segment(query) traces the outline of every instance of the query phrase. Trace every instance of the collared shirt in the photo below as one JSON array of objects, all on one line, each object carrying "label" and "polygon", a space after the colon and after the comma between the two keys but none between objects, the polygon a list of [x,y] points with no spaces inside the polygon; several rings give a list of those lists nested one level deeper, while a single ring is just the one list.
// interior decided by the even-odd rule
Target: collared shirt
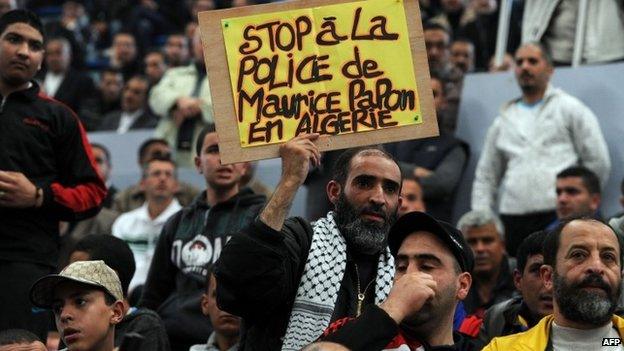
[{"label": "collared shirt", "polygon": [[122,112],[120,117],[119,124],[117,131],[118,134],[122,134],[127,132],[135,121],[142,115],[144,110],[140,109],[133,112]]},{"label": "collared shirt", "polygon": [[45,77],[43,84],[43,89],[48,96],[53,96],[55,95],[63,80],[65,76],[64,74],[56,74],[52,72],[48,72]]},{"label": "collared shirt", "polygon": [[[210,336],[206,344],[193,345],[189,350],[190,351],[221,351],[218,346],[216,340],[216,335],[214,331]],[[226,351],[234,351],[238,349],[239,345],[240,344],[236,343]]]},{"label": "collared shirt", "polygon": [[167,208],[157,217],[153,219],[150,218],[147,201],[141,207],[121,215],[115,222],[112,227],[112,234],[122,239],[128,243],[134,255],[136,264],[136,272],[130,284],[130,289],[145,282],[157,241],[163,226],[168,219],[182,208],[177,199],[174,198]]}]

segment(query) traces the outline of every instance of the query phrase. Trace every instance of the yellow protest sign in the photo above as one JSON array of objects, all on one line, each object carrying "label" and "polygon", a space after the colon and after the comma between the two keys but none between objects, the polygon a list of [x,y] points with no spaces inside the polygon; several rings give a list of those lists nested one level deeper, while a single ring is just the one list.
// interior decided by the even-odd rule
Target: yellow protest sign
[{"label": "yellow protest sign", "polygon": [[374,0],[225,19],[221,20],[241,146],[245,147],[284,142],[301,133],[313,132],[333,135],[366,131],[420,123],[421,119],[405,14],[402,0]]},{"label": "yellow protest sign", "polygon": [[316,142],[320,151],[434,136],[438,133],[429,81],[429,75],[417,0],[308,0],[286,2],[199,13],[199,22],[214,109],[215,121],[220,140],[221,160],[225,163],[237,162],[278,156],[278,145],[302,133],[320,133],[323,137]]}]

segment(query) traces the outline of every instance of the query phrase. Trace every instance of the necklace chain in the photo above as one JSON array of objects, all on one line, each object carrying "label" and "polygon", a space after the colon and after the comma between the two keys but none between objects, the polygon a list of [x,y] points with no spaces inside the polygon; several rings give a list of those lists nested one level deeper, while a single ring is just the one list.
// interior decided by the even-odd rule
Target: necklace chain
[{"label": "necklace chain", "polygon": [[356,272],[357,294],[357,306],[356,317],[360,315],[361,313],[363,303],[368,289],[371,285],[374,280],[372,278],[363,291],[360,290],[361,287],[360,282],[359,270],[357,265],[355,262],[354,264]]}]

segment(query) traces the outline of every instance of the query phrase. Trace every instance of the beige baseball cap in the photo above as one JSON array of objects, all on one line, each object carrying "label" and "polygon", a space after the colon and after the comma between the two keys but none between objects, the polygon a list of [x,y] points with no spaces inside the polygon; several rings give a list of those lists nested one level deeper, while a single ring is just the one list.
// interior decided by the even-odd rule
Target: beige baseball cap
[{"label": "beige baseball cap", "polygon": [[36,306],[43,308],[51,308],[53,301],[55,288],[61,283],[67,281],[75,282],[103,289],[107,293],[114,297],[117,300],[123,300],[123,295],[120,281],[116,272],[101,260],[95,261],[78,261],[71,264],[66,267],[58,274],[54,274],[43,277],[34,283],[30,290],[30,300]]}]

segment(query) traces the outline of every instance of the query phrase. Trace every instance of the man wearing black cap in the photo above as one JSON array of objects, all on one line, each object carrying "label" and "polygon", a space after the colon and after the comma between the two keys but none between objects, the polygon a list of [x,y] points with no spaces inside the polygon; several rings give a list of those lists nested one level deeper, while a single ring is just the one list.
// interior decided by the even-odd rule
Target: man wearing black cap
[{"label": "man wearing black cap", "polygon": [[352,350],[405,350],[406,346],[410,350],[477,350],[470,338],[453,332],[453,318],[456,304],[467,296],[472,280],[470,272],[474,264],[473,255],[461,232],[445,222],[439,221],[424,213],[412,212],[401,217],[391,229],[389,235],[389,248],[395,259],[396,271],[394,285],[387,299],[379,306],[369,304],[359,318],[338,320],[327,329],[320,339],[342,344]]}]

